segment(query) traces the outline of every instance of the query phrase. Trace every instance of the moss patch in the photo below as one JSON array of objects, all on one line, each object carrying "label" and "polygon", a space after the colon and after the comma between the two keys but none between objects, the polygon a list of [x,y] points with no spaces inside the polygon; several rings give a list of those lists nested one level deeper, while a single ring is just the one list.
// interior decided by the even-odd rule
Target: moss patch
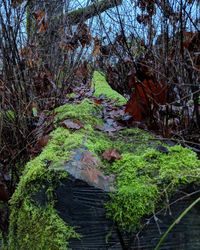
[{"label": "moss patch", "polygon": [[55,119],[55,123],[59,123],[58,122],[68,118],[73,119],[77,119],[81,121],[87,126],[102,124],[102,120],[100,119],[101,115],[101,107],[94,104],[90,101],[91,100],[86,99],[79,104],[67,104],[60,107],[56,109],[55,110],[56,115]]},{"label": "moss patch", "polygon": [[[63,170],[50,169],[48,165],[51,163],[53,165],[61,164],[69,159],[69,153],[71,148],[76,147],[82,142],[82,135],[77,135],[75,139],[68,130],[60,127],[51,133],[51,139],[47,147],[46,146],[41,154],[26,165],[25,170],[22,176],[19,184],[10,202],[11,206],[9,237],[8,245],[7,249],[11,250],[22,249],[47,249],[45,250],[54,249],[68,249],[68,239],[79,236],[72,227],[66,224],[58,215],[54,207],[54,196],[53,192],[59,183],[61,179],[66,178],[68,174]],[[37,203],[36,205],[32,197],[43,188],[44,188],[48,199],[47,204],[41,207]]]},{"label": "moss patch", "polygon": [[142,217],[152,214],[160,205],[165,199],[170,197],[182,186],[193,183],[199,184],[200,178],[200,162],[197,158],[196,154],[190,150],[177,145],[173,147],[168,147],[169,152],[168,154],[162,153],[153,148],[147,148],[143,152],[127,153],[123,154],[121,160],[116,162],[110,167],[110,171],[117,176],[116,181],[117,192],[111,195],[112,199],[110,203],[107,205],[108,213],[123,229],[132,230],[138,228]]},{"label": "moss patch", "polygon": [[10,237],[9,240],[8,249],[13,250],[19,249],[22,250],[32,249],[33,250],[45,250],[54,249],[61,250],[67,249],[67,241],[71,238],[77,238],[78,236],[75,232],[73,228],[67,225],[64,221],[60,219],[52,205],[47,205],[49,206],[38,208],[40,207],[35,206],[28,200],[20,206],[19,211],[12,210],[11,217],[10,216],[12,223],[10,229],[10,235],[16,235],[16,237]]},{"label": "moss patch", "polygon": [[[54,207],[54,202],[53,191],[54,189],[62,178],[66,178],[67,174],[63,171],[58,171],[48,170],[45,162],[46,156],[50,153],[50,149],[47,146],[47,150],[35,159],[27,164],[26,170],[10,202],[11,206],[9,237],[8,245],[6,249],[13,250],[20,249],[34,249],[32,250],[42,249],[47,250],[52,249],[68,249],[68,245],[67,243],[69,238],[79,237],[71,226],[67,225],[58,215]],[[36,204],[32,198],[35,193],[36,193],[43,188],[46,190],[46,194],[48,199],[47,203],[43,206]],[[56,156],[52,157],[55,161],[59,160]]]},{"label": "moss patch", "polygon": [[122,105],[126,103],[127,101],[124,97],[110,87],[106,81],[104,75],[96,71],[94,72],[93,81],[93,85],[95,89],[94,96],[99,97],[100,95],[104,95],[106,97],[110,99],[116,100],[116,103],[120,105]]}]

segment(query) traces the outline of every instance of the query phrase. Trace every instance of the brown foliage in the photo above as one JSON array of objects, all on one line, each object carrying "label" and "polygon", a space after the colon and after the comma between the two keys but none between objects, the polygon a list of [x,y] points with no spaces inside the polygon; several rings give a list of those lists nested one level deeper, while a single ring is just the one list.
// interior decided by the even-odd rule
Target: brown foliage
[{"label": "brown foliage", "polygon": [[134,120],[138,121],[142,121],[148,119],[152,114],[152,112],[156,110],[159,106],[159,105],[163,105],[166,104],[167,98],[167,86],[157,81],[156,78],[151,77],[150,78],[144,70],[143,74],[144,80],[143,78],[141,82],[136,79],[136,74],[134,73],[130,74],[129,87],[134,88],[133,92],[131,95],[130,99],[126,105],[126,107],[125,111],[133,116]]},{"label": "brown foliage", "polygon": [[43,10],[39,10],[34,13],[34,17],[36,21],[36,24],[38,29],[38,33],[42,33],[46,31],[48,27],[48,24],[46,18],[46,14]]},{"label": "brown foliage", "polygon": [[119,152],[115,149],[111,149],[104,151],[104,153],[102,155],[105,160],[113,162],[111,161],[113,161],[122,159],[121,158],[121,156]]},{"label": "brown foliage", "polygon": [[94,40],[94,44],[93,53],[92,51],[93,56],[96,56],[100,53],[101,43],[98,37],[95,37]]}]

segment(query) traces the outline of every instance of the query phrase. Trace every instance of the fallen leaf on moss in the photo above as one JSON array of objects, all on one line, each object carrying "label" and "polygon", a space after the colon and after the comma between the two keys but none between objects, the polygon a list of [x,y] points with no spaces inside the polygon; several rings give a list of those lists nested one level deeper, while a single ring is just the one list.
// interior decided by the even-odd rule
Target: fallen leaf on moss
[{"label": "fallen leaf on moss", "polygon": [[107,124],[103,124],[105,125],[97,125],[96,124],[95,129],[103,132],[113,133],[111,132],[115,132],[118,130],[116,128],[111,126]]},{"label": "fallen leaf on moss", "polygon": [[65,128],[78,130],[84,127],[84,126],[80,121],[76,120],[67,119],[63,121],[62,120],[61,125]]},{"label": "fallen leaf on moss", "polygon": [[102,155],[102,157],[106,160],[111,161],[120,160],[121,158],[121,156],[119,152],[115,149],[111,149],[104,151],[104,153]]},{"label": "fallen leaf on moss", "polygon": [[101,105],[103,102],[103,100],[99,98],[94,98],[94,104],[97,105]]},{"label": "fallen leaf on moss", "polygon": [[95,129],[103,132],[112,133],[119,131],[125,128],[121,126],[113,120],[113,124],[112,124],[108,122],[109,123],[105,123],[102,125],[97,125],[96,124]]}]

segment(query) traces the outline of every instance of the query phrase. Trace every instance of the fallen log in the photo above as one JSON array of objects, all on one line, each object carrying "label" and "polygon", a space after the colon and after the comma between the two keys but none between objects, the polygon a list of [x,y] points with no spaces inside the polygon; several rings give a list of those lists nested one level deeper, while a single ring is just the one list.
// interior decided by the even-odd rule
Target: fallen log
[{"label": "fallen log", "polygon": [[[200,162],[194,152],[179,145],[169,146],[161,142],[148,132],[135,128],[129,128],[119,129],[114,122],[103,120],[104,109],[111,101],[105,104],[107,92],[104,76],[96,72],[94,76],[94,85],[97,89],[103,84],[101,99],[86,99],[77,104],[67,104],[55,109],[55,124],[56,128],[49,136],[49,142],[38,156],[27,163],[18,186],[10,202],[11,208],[9,235],[7,244],[9,249],[42,249],[46,250],[65,249],[153,249],[160,238],[159,231],[155,231],[156,226],[163,223],[155,220],[160,216],[155,212],[169,208],[169,200],[180,190],[184,190],[188,186],[199,185]],[[200,244],[196,236],[196,231],[185,227],[183,232],[175,231],[181,236],[172,241],[177,245],[187,245],[187,237],[195,238],[196,244]],[[144,232],[142,240],[144,248],[140,248],[133,239],[138,236],[137,232],[146,225],[148,230]],[[200,222],[193,218],[198,214],[193,211],[191,215],[194,220],[194,227]],[[172,217],[168,214],[167,220],[164,229]],[[150,217],[154,218],[154,224],[148,223]],[[114,92],[112,98],[117,102],[118,93],[116,99]],[[112,110],[112,116],[116,111],[116,107]],[[111,89],[108,90],[110,96]]]}]

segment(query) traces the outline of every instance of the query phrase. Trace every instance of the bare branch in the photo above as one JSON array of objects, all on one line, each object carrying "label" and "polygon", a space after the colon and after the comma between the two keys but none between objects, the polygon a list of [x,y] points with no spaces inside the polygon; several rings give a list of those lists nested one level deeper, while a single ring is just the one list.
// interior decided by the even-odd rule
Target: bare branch
[{"label": "bare branch", "polygon": [[83,8],[80,8],[67,14],[68,15],[69,23],[73,25],[78,24],[80,21],[83,22],[92,17],[96,16],[105,11],[118,5],[120,5],[122,4],[122,0],[102,0],[100,1],[96,1],[95,3]]}]

